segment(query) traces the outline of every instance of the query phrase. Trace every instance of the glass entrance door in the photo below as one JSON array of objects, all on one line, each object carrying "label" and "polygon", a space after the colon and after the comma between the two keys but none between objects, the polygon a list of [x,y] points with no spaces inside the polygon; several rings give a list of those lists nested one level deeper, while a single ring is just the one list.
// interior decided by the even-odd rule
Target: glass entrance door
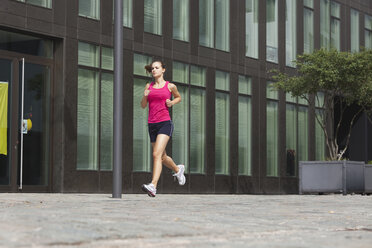
[{"label": "glass entrance door", "polygon": [[49,143],[50,137],[49,133],[50,91],[50,68],[47,66],[28,62],[22,59],[19,64],[19,112],[19,128],[18,157],[18,181],[19,189],[29,186],[48,186],[49,176]]},{"label": "glass entrance door", "polygon": [[27,59],[3,58],[0,55],[0,191],[7,192],[28,191],[39,192],[48,190],[50,175],[50,120],[50,86],[51,70],[50,66],[34,61],[28,61]]}]

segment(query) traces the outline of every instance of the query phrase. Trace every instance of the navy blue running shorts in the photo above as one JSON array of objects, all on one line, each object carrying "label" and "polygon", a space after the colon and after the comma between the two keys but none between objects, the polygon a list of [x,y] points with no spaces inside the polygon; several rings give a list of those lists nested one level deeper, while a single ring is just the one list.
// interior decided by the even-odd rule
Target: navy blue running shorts
[{"label": "navy blue running shorts", "polygon": [[154,143],[156,140],[158,134],[164,134],[169,136],[170,138],[172,135],[174,127],[173,128],[173,123],[170,119],[169,121],[165,121],[156,123],[148,123],[148,129],[151,143]]}]

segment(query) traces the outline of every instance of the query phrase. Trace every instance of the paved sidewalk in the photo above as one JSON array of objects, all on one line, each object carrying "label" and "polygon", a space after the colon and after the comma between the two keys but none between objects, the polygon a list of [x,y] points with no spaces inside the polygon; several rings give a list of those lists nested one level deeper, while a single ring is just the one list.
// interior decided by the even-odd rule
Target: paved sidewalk
[{"label": "paved sidewalk", "polygon": [[372,196],[350,195],[346,196],[338,195],[274,195],[183,195],[159,194],[154,198],[150,198],[146,195],[123,195],[123,199],[113,199],[108,194],[0,194],[0,247],[202,247],[311,247],[343,247],[372,248]]}]

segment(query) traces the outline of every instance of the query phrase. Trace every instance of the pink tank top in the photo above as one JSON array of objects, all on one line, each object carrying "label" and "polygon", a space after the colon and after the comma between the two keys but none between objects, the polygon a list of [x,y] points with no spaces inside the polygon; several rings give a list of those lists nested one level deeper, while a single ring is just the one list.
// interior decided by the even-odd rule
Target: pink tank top
[{"label": "pink tank top", "polygon": [[153,88],[154,82],[151,83],[149,87],[150,92],[147,98],[149,104],[149,108],[148,123],[155,123],[172,120],[171,119],[169,113],[168,107],[166,105],[166,99],[171,99],[171,93],[168,88],[168,86],[169,82],[167,80],[164,86],[164,87],[157,89],[158,88]]}]

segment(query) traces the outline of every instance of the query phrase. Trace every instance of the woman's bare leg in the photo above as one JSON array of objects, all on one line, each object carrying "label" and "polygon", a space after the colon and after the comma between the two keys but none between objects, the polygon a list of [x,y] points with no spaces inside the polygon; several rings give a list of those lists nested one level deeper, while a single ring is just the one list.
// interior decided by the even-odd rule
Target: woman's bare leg
[{"label": "woman's bare leg", "polygon": [[151,183],[156,187],[161,174],[162,168],[162,157],[165,150],[167,144],[170,138],[168,135],[162,134],[158,134],[155,143],[152,143],[153,149],[153,174],[152,181]]}]

